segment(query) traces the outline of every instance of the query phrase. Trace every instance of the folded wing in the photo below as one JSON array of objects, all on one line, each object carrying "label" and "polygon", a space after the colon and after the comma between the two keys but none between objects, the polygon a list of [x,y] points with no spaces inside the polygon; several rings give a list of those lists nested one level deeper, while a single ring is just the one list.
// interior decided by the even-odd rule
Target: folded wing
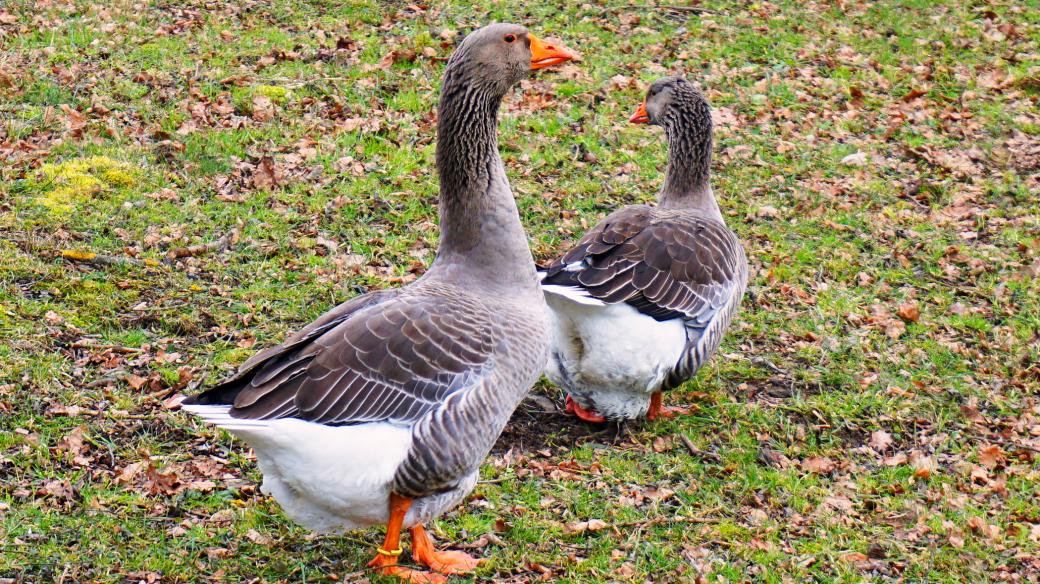
[{"label": "folded wing", "polygon": [[577,245],[548,267],[542,281],[543,286],[557,286],[583,289],[587,295],[609,304],[624,302],[657,320],[684,319],[690,328],[706,327],[737,293],[741,295],[746,277],[746,258],[736,236],[721,222],[679,211],[657,210],[649,206],[637,205],[624,208],[610,215],[585,236]]},{"label": "folded wing", "polygon": [[231,417],[246,419],[268,419],[292,417],[330,425],[341,425],[380,421],[413,423],[443,403],[451,395],[472,388],[491,371],[500,335],[488,308],[480,305],[480,301],[463,295],[400,294],[397,290],[366,295],[337,307],[277,347],[267,349],[246,362],[234,376],[189,402],[199,404],[229,404]]}]

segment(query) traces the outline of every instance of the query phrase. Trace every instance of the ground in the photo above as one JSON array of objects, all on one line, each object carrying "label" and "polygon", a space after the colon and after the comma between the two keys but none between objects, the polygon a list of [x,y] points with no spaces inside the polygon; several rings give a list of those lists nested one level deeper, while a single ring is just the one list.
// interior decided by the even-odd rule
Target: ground
[{"label": "ground", "polygon": [[339,537],[315,536],[291,524],[257,488],[259,475],[244,445],[168,406],[168,397],[202,388],[333,305],[361,292],[410,282],[431,262],[437,238],[433,111],[444,61],[464,33],[493,20],[520,22],[581,52],[583,59],[524,81],[502,108],[500,147],[537,259],[547,261],[618,205],[653,200],[667,152],[660,129],[626,123],[654,78],[679,72],[703,87],[718,117],[713,183],[725,215],[748,251],[753,277],[742,310],[714,361],[665,401],[694,407],[690,416],[616,430],[575,422],[558,412],[562,396],[542,381],[486,463],[474,495],[432,527],[438,542],[486,556],[478,580],[588,582],[625,581],[1036,581],[1040,576],[1040,365],[1040,220],[1036,209],[1040,180],[1040,7],[1018,1],[733,2],[718,0],[665,8],[621,2],[389,3],[361,0],[166,0],[109,2],[12,0],[0,6],[0,508],[0,582],[309,582],[362,579],[380,529]]}]

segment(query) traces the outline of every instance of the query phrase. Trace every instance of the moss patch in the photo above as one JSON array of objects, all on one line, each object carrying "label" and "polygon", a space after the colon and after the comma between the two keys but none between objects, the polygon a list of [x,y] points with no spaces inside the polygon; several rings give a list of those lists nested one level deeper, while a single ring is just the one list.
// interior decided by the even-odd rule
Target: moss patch
[{"label": "moss patch", "polygon": [[127,163],[104,156],[90,156],[42,166],[37,181],[41,193],[35,200],[55,214],[67,214],[73,212],[78,204],[111,189],[132,186],[137,183],[139,174],[135,168]]}]

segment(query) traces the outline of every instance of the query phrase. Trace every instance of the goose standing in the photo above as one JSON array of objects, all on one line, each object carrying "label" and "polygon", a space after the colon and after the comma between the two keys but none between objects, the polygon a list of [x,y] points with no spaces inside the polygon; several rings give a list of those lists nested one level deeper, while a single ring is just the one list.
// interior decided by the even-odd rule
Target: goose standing
[{"label": "goose standing", "polygon": [[264,478],[262,491],[273,496],[292,520],[319,532],[338,532],[387,523],[385,541],[370,565],[381,573],[416,582],[445,582],[443,575],[397,566],[401,528],[410,527],[415,561],[443,574],[471,572],[479,562],[462,552],[436,552],[422,525],[458,504],[475,486],[478,468],[517,405],[540,374],[547,356],[549,318],[525,235],[497,147],[497,111],[506,92],[530,72],[574,57],[567,49],[540,40],[521,26],[495,23],[470,34],[446,64],[439,108],[436,160],[440,178],[440,239],[437,257],[424,276],[406,287],[366,294],[339,305],[280,344],[254,355],[229,379],[184,403],[184,408],[244,439],[254,450]]},{"label": "goose standing", "polygon": [[669,142],[669,162],[657,206],[631,204],[609,215],[544,272],[542,284],[553,317],[551,350],[546,372],[549,378],[568,392],[567,408],[581,418],[593,422],[673,415],[680,410],[661,406],[661,392],[690,379],[715,351],[741,301],[749,275],[744,251],[735,234],[727,228],[709,183],[713,128],[709,103],[694,86],[682,78],[666,77],[651,84],[646,98],[630,122],[662,125]]}]

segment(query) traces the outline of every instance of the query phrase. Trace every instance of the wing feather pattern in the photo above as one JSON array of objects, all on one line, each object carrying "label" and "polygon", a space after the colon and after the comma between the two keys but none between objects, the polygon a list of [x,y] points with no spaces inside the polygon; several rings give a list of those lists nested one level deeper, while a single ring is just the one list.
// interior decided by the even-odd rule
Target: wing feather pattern
[{"label": "wing feather pattern", "polygon": [[593,297],[608,303],[626,302],[657,320],[680,318],[703,324],[709,322],[720,307],[720,301],[727,300],[736,290],[746,268],[746,260],[738,239],[723,223],[688,212],[635,205],[623,208],[607,217],[570,250],[549,266],[542,281],[544,285],[582,287]]},{"label": "wing feather pattern", "polygon": [[339,425],[381,421],[413,423],[444,403],[448,397],[477,384],[494,368],[494,354],[502,336],[489,311],[479,300],[460,293],[415,292],[405,296],[396,290],[365,295],[339,306],[278,346],[267,349],[246,362],[234,376],[186,403],[232,405],[230,416],[241,419],[265,419],[293,417],[330,425]]}]

